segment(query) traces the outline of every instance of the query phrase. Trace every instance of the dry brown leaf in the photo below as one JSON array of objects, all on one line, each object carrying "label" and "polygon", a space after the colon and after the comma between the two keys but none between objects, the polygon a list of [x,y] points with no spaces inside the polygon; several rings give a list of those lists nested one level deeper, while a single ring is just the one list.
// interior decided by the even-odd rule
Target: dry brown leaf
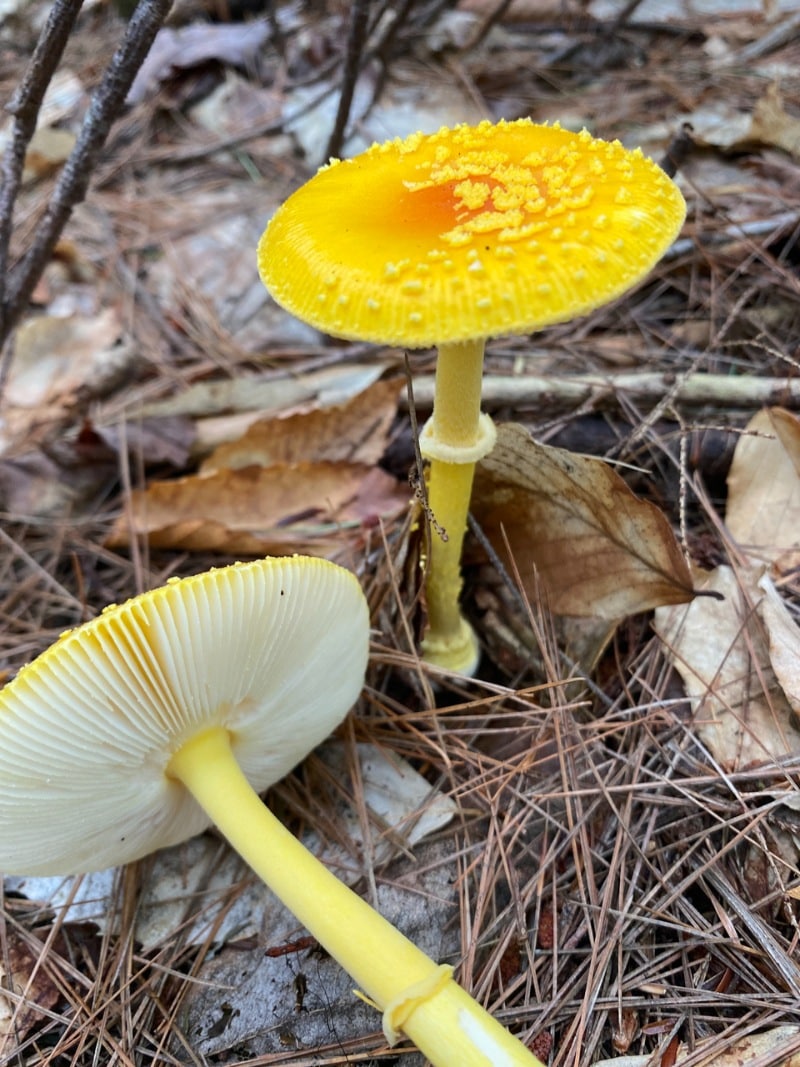
[{"label": "dry brown leaf", "polygon": [[201,473],[227,468],[239,468],[251,465],[291,464],[306,461],[324,461],[374,465],[384,453],[391,424],[397,410],[397,401],[402,382],[396,379],[376,382],[344,404],[280,417],[261,419],[251,425],[240,439],[218,447],[201,466]]},{"label": "dry brown leaf", "polygon": [[520,424],[501,425],[493,452],[478,465],[472,506],[475,516],[501,557],[511,556],[530,597],[536,596],[537,574],[547,590],[552,609],[559,614],[615,619],[662,604],[684,603],[693,597],[691,574],[666,517],[655,506],[636,497],[614,470],[602,461],[536,443]]},{"label": "dry brown leaf", "polygon": [[[14,1051],[29,1031],[60,999],[60,992],[43,966],[37,967],[37,954],[7,926],[5,933],[7,948],[5,960],[0,963],[0,1054],[3,1063],[12,1063]],[[14,997],[7,994],[7,990],[13,990]]]},{"label": "dry brown leaf", "polygon": [[771,665],[768,632],[763,615],[764,593],[759,583],[764,579],[762,566],[740,568],[736,573],[729,566],[719,566],[714,572],[698,573],[696,583],[698,589],[712,590],[724,596],[723,600],[699,597],[687,606],[658,608],[655,617],[655,628],[668,649],[671,659],[682,678],[694,710],[696,734],[728,771],[800,752],[800,727]]},{"label": "dry brown leaf", "polygon": [[254,466],[152,483],[146,490],[132,492],[129,513],[120,517],[107,542],[114,547],[128,544],[132,536],[147,535],[153,546],[241,553],[308,551],[311,544],[324,554],[326,538],[333,537],[344,527],[371,523],[379,516],[390,516],[408,506],[408,489],[380,469],[351,464],[326,462],[262,467]]},{"label": "dry brown leaf", "polygon": [[800,720],[800,629],[788,609],[785,602],[766,572],[759,581],[758,585],[764,596],[759,608],[766,629],[771,665],[791,707]]},{"label": "dry brown leaf", "polygon": [[730,534],[745,552],[771,563],[781,574],[800,565],[800,419],[782,408],[763,409],[751,419],[737,444],[728,477],[728,494],[726,521]]}]

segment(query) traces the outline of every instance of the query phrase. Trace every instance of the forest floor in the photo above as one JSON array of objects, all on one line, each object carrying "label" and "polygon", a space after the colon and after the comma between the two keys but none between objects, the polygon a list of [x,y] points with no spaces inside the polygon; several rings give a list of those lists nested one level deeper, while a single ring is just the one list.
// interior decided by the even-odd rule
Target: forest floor
[{"label": "forest floor", "polygon": [[[269,804],[343,877],[432,955],[455,966],[456,978],[552,1067],[800,1063],[800,630],[800,383],[800,15],[794,0],[674,0],[372,5],[347,131],[332,141],[351,7],[337,0],[270,5],[267,12],[181,1],[136,81],[128,106],[2,360],[0,411],[0,678],[7,679],[67,629],[167,579],[265,553],[309,552],[339,561],[359,575],[372,610],[373,649],[364,697],[335,737],[267,795]],[[478,475],[463,600],[484,652],[477,678],[443,677],[418,659],[420,516],[410,506],[415,455],[411,415],[428,416],[435,354],[333,340],[296,321],[270,301],[256,273],[255,246],[272,211],[328,158],[421,129],[523,115],[623,141],[671,167],[689,205],[684,231],[656,269],[635,291],[582,319],[487,346],[484,404],[498,424],[519,423],[546,447],[607,460],[691,567],[691,584],[719,598],[654,593],[655,532],[627,541],[620,513],[590,525],[596,468],[583,509],[566,519],[553,586],[543,585],[528,531],[549,497],[531,462]],[[69,879],[6,878],[0,905],[0,1065],[420,1065],[409,1043],[387,1048],[377,1012],[352,996],[352,984],[212,833],[123,869]],[[12,254],[26,249],[123,25],[119,11],[97,1],[83,10],[43,109],[14,223]],[[32,50],[45,6],[0,4],[0,99],[9,100]],[[588,573],[580,611],[559,598],[580,559]],[[516,495],[515,525],[491,521],[499,484]],[[612,547],[612,564],[593,565],[591,553]]]}]

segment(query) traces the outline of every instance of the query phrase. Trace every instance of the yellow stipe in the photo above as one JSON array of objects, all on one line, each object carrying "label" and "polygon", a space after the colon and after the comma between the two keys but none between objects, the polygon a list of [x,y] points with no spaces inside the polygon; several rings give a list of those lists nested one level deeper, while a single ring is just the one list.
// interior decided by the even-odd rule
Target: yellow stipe
[{"label": "yellow stipe", "polygon": [[[234,757],[228,732],[216,727],[191,738],[171,759],[167,773],[186,787],[232,845],[275,894],[349,974],[378,1008],[391,1013],[390,1025],[401,1028],[435,1067],[542,1067],[541,1063],[431,960],[356,894],[341,883],[276,819],[251,788]],[[410,994],[415,1003],[404,1010]]]}]

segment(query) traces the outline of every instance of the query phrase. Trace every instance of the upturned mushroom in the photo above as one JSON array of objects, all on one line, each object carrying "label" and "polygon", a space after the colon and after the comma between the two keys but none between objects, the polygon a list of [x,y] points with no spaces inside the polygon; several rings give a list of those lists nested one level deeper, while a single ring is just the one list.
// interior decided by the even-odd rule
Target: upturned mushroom
[{"label": "upturned mushroom", "polygon": [[269,811],[257,794],[286,774],[343,719],[362,688],[368,653],[369,622],[365,598],[353,574],[319,559],[292,557],[239,564],[176,581],[104,611],[98,618],[65,634],[0,691],[0,871],[23,874],[70,874],[126,863],[194,835],[214,823],[252,868],[353,978],[383,1014],[384,1030],[391,1043],[403,1032],[439,1067],[541,1067],[535,1057],[452,980],[452,967],[435,963],[325,868]]},{"label": "upturned mushroom", "polygon": [[492,449],[496,434],[490,418],[479,410],[485,339],[502,334],[525,333],[584,314],[621,294],[647,274],[681,229],[686,207],[677,187],[658,166],[640,152],[581,133],[523,120],[443,129],[375,145],[350,161],[332,160],[280,207],[263,233],[257,256],[262,279],[277,303],[317,328],[339,337],[417,348],[439,345],[433,414],[420,435],[421,454],[430,460],[428,499],[440,534],[433,532],[426,584],[428,624],[422,647],[426,660],[451,670],[472,674],[478,662],[478,641],[460,611],[461,556],[475,463]]}]

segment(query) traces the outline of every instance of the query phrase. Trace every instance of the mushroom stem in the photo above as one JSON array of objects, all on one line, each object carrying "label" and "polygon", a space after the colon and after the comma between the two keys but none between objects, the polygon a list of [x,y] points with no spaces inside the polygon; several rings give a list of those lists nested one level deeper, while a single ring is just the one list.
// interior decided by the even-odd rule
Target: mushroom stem
[{"label": "mushroom stem", "polygon": [[188,740],[170,760],[167,773],[185,786],[231,844],[273,892],[353,978],[372,1002],[384,1013],[384,1032],[391,1043],[401,1029],[436,1067],[542,1067],[540,1061],[451,979],[451,968],[438,966],[362,899],[345,886],[282,825],[257,796],[235,759],[228,730],[213,727]]},{"label": "mushroom stem", "polygon": [[423,430],[420,442],[421,453],[431,461],[428,485],[428,501],[436,525],[432,532],[426,584],[428,627],[422,643],[423,656],[430,662],[469,675],[476,669],[479,655],[475,634],[462,615],[459,605],[461,586],[461,557],[476,461],[490,452],[496,437],[490,418],[480,412],[484,339],[463,342],[440,345],[438,356],[432,417]]}]

